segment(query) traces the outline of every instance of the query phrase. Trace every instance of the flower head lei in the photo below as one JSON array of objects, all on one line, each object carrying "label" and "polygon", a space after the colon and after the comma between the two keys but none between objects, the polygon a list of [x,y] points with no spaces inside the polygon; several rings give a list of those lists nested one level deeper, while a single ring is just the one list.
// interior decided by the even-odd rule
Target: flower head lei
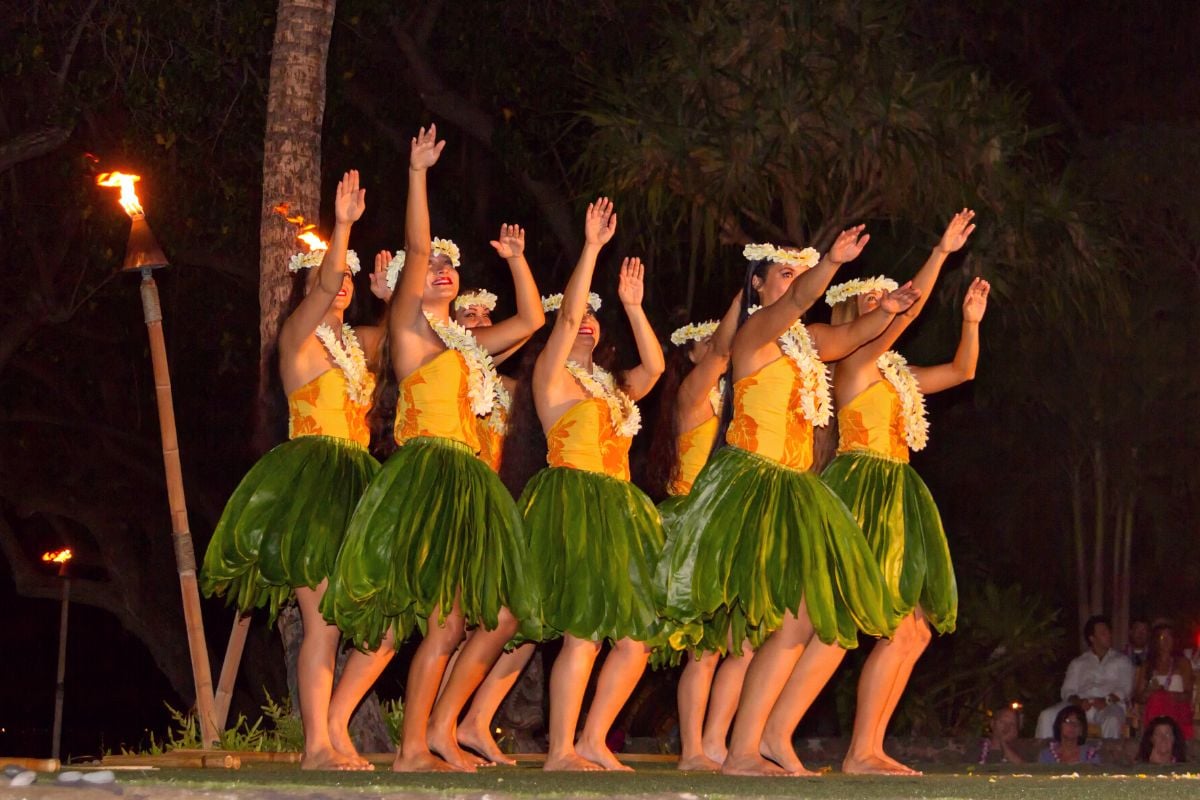
[{"label": "flower head lei", "polygon": [[590,397],[602,399],[609,407],[612,429],[618,437],[631,438],[641,429],[641,415],[636,403],[624,392],[619,388],[613,375],[601,367],[594,364],[590,372],[575,361],[566,361],[566,370],[579,382]]},{"label": "flower head lei", "polygon": [[927,445],[929,424],[927,419],[924,398],[916,378],[902,355],[893,351],[888,351],[877,359],[876,364],[884,378],[894,387],[901,401],[901,412],[904,424],[905,440],[911,450],[917,451],[922,449]]},{"label": "flower head lei", "polygon": [[[541,297],[543,312],[558,311],[561,307],[564,295],[561,293]],[[602,305],[602,300],[598,294],[590,291],[587,302],[589,307],[593,313],[597,313],[600,309]]]},{"label": "flower head lei", "polygon": [[498,297],[489,291],[480,289],[480,290],[457,295],[453,303],[453,309],[457,310],[476,305],[485,307],[489,311],[493,311],[496,307]]},{"label": "flower head lei", "polygon": [[801,249],[781,248],[769,243],[760,243],[758,244],[747,244],[743,250],[743,256],[750,261],[756,261],[763,260],[809,269],[817,265],[820,259],[820,255],[812,246]]},{"label": "flower head lei", "polygon": [[497,387],[503,388],[489,353],[481,347],[469,330],[452,320],[443,321],[426,311],[425,318],[446,347],[457,351],[462,355],[469,371],[468,384],[468,393],[473,413],[477,416],[487,416],[492,412],[497,400],[498,392]]},{"label": "flower head lei", "polygon": [[897,281],[882,276],[851,280],[831,287],[827,292],[825,298],[827,304],[832,307],[836,305],[859,295],[877,291],[886,292],[891,292],[898,289]]},{"label": "flower head lei", "polygon": [[719,324],[718,320],[710,320],[700,323],[690,323],[675,330],[670,337],[671,343],[680,347],[690,341],[699,341],[711,337],[715,332]]},{"label": "flower head lei", "polygon": [[375,384],[374,375],[368,370],[364,352],[351,326],[343,323],[340,342],[332,329],[327,323],[316,327],[315,334],[345,378],[346,395],[354,404],[363,405],[370,403]]},{"label": "flower head lei", "polygon": [[[455,269],[459,268],[461,264],[459,247],[450,239],[433,238],[431,244],[431,256],[443,255],[447,257]],[[394,290],[406,261],[406,254],[404,250],[398,250],[389,262],[386,271],[386,279],[389,290]]]},{"label": "flower head lei", "polygon": [[[814,426],[823,427],[829,422],[832,414],[832,405],[828,369],[821,360],[811,336],[801,321],[797,320],[778,340],[782,353],[794,363],[800,374],[802,389],[800,403],[802,415]],[[748,313],[754,315],[762,306],[750,306]]]},{"label": "flower head lei", "polygon": [[[288,269],[293,273],[303,269],[307,269],[319,266],[326,252],[326,248],[318,248],[305,253],[296,252],[289,258]],[[352,274],[357,275],[361,268],[360,260],[354,250],[347,250],[345,260]]]}]

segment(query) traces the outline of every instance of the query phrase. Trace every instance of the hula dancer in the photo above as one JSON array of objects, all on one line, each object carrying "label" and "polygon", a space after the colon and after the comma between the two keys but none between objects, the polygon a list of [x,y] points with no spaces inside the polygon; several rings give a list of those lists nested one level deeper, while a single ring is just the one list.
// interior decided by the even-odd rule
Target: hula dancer
[{"label": "hula dancer", "polygon": [[[381,330],[370,327],[351,328],[342,318],[354,295],[352,276],[360,270],[357,256],[347,249],[351,226],[363,213],[366,199],[356,171],[349,171],[338,184],[335,202],[335,226],[329,248],[292,256],[290,267],[295,274],[290,310],[281,326],[277,343],[279,377],[288,400],[288,441],[269,451],[246,475],[228,502],[206,552],[201,578],[204,594],[222,594],[243,613],[268,605],[271,619],[294,592],[302,614],[303,636],[297,665],[300,707],[305,737],[303,769],[348,769],[371,768],[353,749],[346,727],[329,718],[338,633],[317,610],[353,509],[379,466],[367,451],[369,431],[366,419],[376,379],[369,369],[380,344]],[[372,275],[372,290],[381,290],[380,275]]]},{"label": "hula dancer", "polygon": [[[890,349],[921,310],[948,255],[962,248],[974,229],[972,212],[965,208],[952,219],[940,241],[912,282],[923,297],[888,326],[884,333],[840,361],[835,368],[834,390],[838,408],[839,454],[824,471],[822,478],[844,501],[859,522],[879,564],[889,592],[897,626],[891,637],[876,642],[860,675],[853,738],[842,768],[851,773],[915,774],[913,770],[886,755],[882,746],[886,729],[916,662],[931,639],[930,624],[941,634],[955,629],[957,606],[956,580],[938,510],[925,484],[908,463],[910,451],[925,447],[928,429],[922,396],[953,387],[974,377],[979,351],[979,324],[986,309],[989,283],[976,277],[965,294],[960,344],[953,362],[931,367],[909,367],[901,356]],[[836,321],[848,321],[871,311],[892,282],[879,277],[831,287],[827,297]]]},{"label": "hula dancer", "polygon": [[[402,271],[388,310],[391,364],[400,382],[393,434],[399,447],[371,483],[354,513],[322,609],[361,649],[372,650],[360,687],[363,694],[386,663],[396,642],[418,625],[425,635],[414,656],[407,678],[401,748],[392,767],[398,771],[475,770],[454,739],[458,713],[522,621],[532,619],[536,613],[526,570],[524,531],[518,511],[496,475],[477,459],[479,446],[475,417],[492,413],[499,384],[488,353],[503,351],[532,334],[544,321],[533,279],[523,258],[510,260],[517,297],[518,315],[472,335],[450,320],[450,304],[457,292],[458,277],[450,256],[438,255],[430,236],[425,175],[444,149],[433,126],[412,139],[405,232],[407,269]],[[435,708],[434,702],[446,663],[463,637],[466,624],[481,627],[462,652]]]},{"label": "hula dancer", "polygon": [[[549,464],[525,484],[519,501],[527,526],[545,638],[562,634],[564,642],[550,676],[550,729],[546,770],[626,770],[605,744],[607,733],[645,668],[651,649],[660,644],[661,630],[654,603],[653,574],[664,538],[658,512],[647,496],[629,482],[628,450],[641,421],[635,402],[652,388],[664,369],[663,353],[642,308],[643,268],[638,259],[625,259],[621,268],[618,294],[633,330],[641,364],[616,376],[600,365],[599,296],[588,295],[597,256],[616,231],[616,218],[610,202],[603,198],[588,206],[584,249],[563,294],[544,300],[547,310],[560,310],[541,352],[532,347],[524,360],[512,428],[502,468],[509,488],[518,488],[539,459]],[[595,696],[579,741],[575,743],[576,728],[591,669],[604,639],[613,644],[597,679]]]},{"label": "hula dancer", "polygon": [[818,299],[841,264],[858,256],[868,239],[860,225],[841,233],[824,259],[809,247],[801,251],[751,244],[743,251],[749,260],[741,320],[732,348],[732,399],[722,417],[732,419],[723,435],[727,445],[713,455],[681,509],[669,519],[675,541],[666,583],[666,614],[679,623],[720,621],[735,648],[748,638],[757,651],[746,676],[723,773],[745,775],[803,773],[799,760],[779,766],[764,759],[785,760],[765,748],[764,729],[789,676],[799,675],[819,691],[832,672],[825,651],[856,646],[859,629],[872,635],[889,633],[882,580],[856,522],[838,498],[811,472],[813,425],[826,425],[831,411],[823,359],[838,359],[875,336],[916,298],[910,287],[885,298],[880,309],[846,326],[803,325],[798,318]]},{"label": "hula dancer", "polygon": [[[720,322],[714,321],[686,325],[671,334],[672,349],[660,393],[660,409],[649,459],[649,484],[671,496],[658,506],[665,521],[680,507],[709,456],[714,443],[721,411],[731,346],[741,308],[740,292]],[[742,642],[741,654],[729,653],[718,671],[722,651],[734,649],[725,640],[706,643],[702,632],[694,649],[685,655],[686,663],[678,683],[677,698],[682,753],[677,768],[686,771],[716,771],[725,758],[727,737],[752,653],[750,642]],[[673,528],[666,523],[668,538],[660,564],[665,566],[671,562]],[[655,585],[663,584],[667,576],[659,575]]]}]

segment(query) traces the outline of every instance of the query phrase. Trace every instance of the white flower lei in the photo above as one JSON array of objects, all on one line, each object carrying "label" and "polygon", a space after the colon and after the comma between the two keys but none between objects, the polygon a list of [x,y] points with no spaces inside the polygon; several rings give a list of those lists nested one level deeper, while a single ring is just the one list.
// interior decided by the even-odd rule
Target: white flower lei
[{"label": "white flower lei", "polygon": [[498,299],[496,295],[486,290],[481,290],[461,294],[453,301],[453,308],[457,310],[474,305],[479,305],[485,307],[488,311],[493,311],[496,307]]},{"label": "white flower lei", "polygon": [[[326,252],[326,249],[316,249],[305,253],[295,252],[289,259],[288,268],[290,272],[296,272],[300,270],[319,266]],[[362,267],[355,250],[346,250],[346,263],[352,274],[357,275]]]},{"label": "white flower lei", "polygon": [[714,334],[719,324],[718,320],[710,320],[702,323],[690,323],[679,328],[671,334],[670,340],[673,345],[680,346],[690,341],[698,341],[708,338]]},{"label": "white flower lei", "polygon": [[364,352],[351,326],[344,323],[341,330],[341,342],[337,339],[332,328],[327,324],[320,324],[315,331],[315,335],[324,347],[337,367],[344,374],[347,397],[356,404],[363,405],[370,402],[374,386],[374,381],[367,367]]},{"label": "white flower lei", "polygon": [[490,428],[501,434],[506,434],[508,427],[506,416],[511,408],[512,400],[511,396],[503,384],[503,380],[498,380],[496,386],[496,401],[488,420],[488,424]]},{"label": "white flower lei", "polygon": [[619,437],[632,438],[641,429],[641,415],[637,405],[618,387],[614,378],[607,370],[594,365],[590,373],[575,361],[567,361],[565,366],[567,370],[583,387],[590,397],[602,399],[609,407],[613,430]]},{"label": "white flower lei", "polygon": [[724,397],[726,386],[726,378],[722,376],[715,387],[709,392],[709,401],[715,416],[720,417],[722,412]]},{"label": "white flower lei", "polygon": [[878,276],[870,278],[851,280],[831,287],[827,292],[825,298],[827,304],[832,307],[839,303],[861,294],[877,291],[893,292],[899,288],[897,282],[884,276]]},{"label": "white flower lei", "polygon": [[[794,363],[800,372],[802,386],[801,397],[801,414],[815,426],[822,427],[828,423],[832,415],[832,404],[828,368],[821,360],[809,333],[801,321],[797,320],[777,341],[784,355]],[[755,314],[762,306],[753,306],[748,309],[748,314]]]},{"label": "white flower lei", "polygon": [[[451,261],[451,265],[456,269],[460,267],[460,250],[452,240],[436,238],[431,240],[431,256],[444,255]],[[406,260],[406,254],[405,250],[398,250],[389,262],[386,271],[386,279],[389,290],[394,291],[400,274],[404,267]]]},{"label": "white flower lei", "polygon": [[[564,296],[562,292],[547,296],[541,297],[543,312],[549,312],[560,310]],[[594,314],[600,310],[602,303],[600,296],[594,292],[590,292],[588,296],[588,305]]]},{"label": "white flower lei", "polygon": [[781,248],[769,243],[760,243],[756,244],[747,244],[743,250],[743,256],[750,261],[766,260],[772,262],[790,265],[806,269],[814,267],[820,261],[820,253],[810,246],[799,250],[786,248]]},{"label": "white flower lei", "polygon": [[453,320],[443,322],[426,310],[423,314],[433,330],[447,347],[461,353],[468,367],[468,392],[473,413],[478,416],[488,416],[495,406],[497,395],[497,386],[501,383],[490,356],[479,344],[471,332]]},{"label": "white flower lei", "polygon": [[923,449],[927,444],[929,427],[923,394],[920,390],[916,377],[908,366],[905,357],[894,351],[888,351],[877,359],[876,364],[884,378],[895,388],[901,401],[901,411],[905,427],[905,439],[910,449],[916,451]]}]

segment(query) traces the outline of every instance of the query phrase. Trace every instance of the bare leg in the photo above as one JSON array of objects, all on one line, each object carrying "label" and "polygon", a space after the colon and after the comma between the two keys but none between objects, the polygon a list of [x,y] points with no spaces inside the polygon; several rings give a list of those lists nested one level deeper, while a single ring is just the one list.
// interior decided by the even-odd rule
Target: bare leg
[{"label": "bare leg", "polygon": [[394,655],[394,633],[390,628],[377,650],[367,653],[356,650],[351,651],[333,693],[329,708],[329,734],[334,747],[338,752],[356,759],[363,769],[374,769],[373,765],[359,755],[352,742],[348,728],[351,716],[363,698],[374,684]]},{"label": "bare leg", "polygon": [[362,768],[358,760],[335,749],[330,739],[328,720],[337,649],[340,633],[336,627],[325,622],[318,609],[320,599],[328,584],[323,580],[316,590],[298,586],[296,593],[302,616],[303,632],[297,667],[300,709],[304,732],[305,748],[301,764],[306,770],[325,769],[343,770]]},{"label": "bare leg", "polygon": [[451,656],[443,673],[442,680],[438,692],[439,699],[444,690],[449,678],[453,671],[456,662],[465,645],[475,633],[475,628],[467,630],[463,641]]},{"label": "bare leg", "polygon": [[739,656],[731,654],[726,656],[716,674],[709,701],[707,720],[705,724],[702,738],[704,754],[710,759],[719,764],[723,763],[727,755],[727,740],[730,727],[737,710],[745,676],[754,654],[748,640],[742,646],[743,654]]},{"label": "bare leg", "polygon": [[582,733],[576,746],[580,756],[609,770],[633,771],[620,762],[607,746],[606,741],[610,729],[621,709],[628,700],[644,671],[650,654],[649,648],[642,643],[626,638],[617,642],[607,656],[600,672],[594,697]]},{"label": "bare leg", "polygon": [[887,727],[903,694],[916,663],[932,639],[932,635],[926,622],[923,612],[918,608],[909,618],[913,623],[915,636],[911,637],[905,660],[895,678],[885,706],[884,712],[874,738],[874,754],[905,774],[921,774],[919,771],[905,765],[885,753],[883,745]]},{"label": "bare leg", "polygon": [[762,756],[760,751],[763,733],[767,719],[812,634],[813,629],[807,614],[806,605],[802,602],[798,616],[787,613],[780,628],[773,633],[756,653],[747,671],[731,738],[728,755],[722,766],[722,773],[737,775],[785,775],[785,771]]},{"label": "bare leg", "polygon": [[457,726],[458,718],[474,690],[482,683],[506,644],[516,632],[518,620],[505,608],[501,608],[497,626],[493,631],[479,627],[461,649],[453,671],[434,707],[430,720],[427,738],[430,748],[453,766],[471,770],[486,762],[460,749],[457,738]]},{"label": "bare leg", "polygon": [[769,716],[765,727],[761,748],[762,754],[779,764],[790,773],[798,775],[817,775],[804,768],[792,745],[792,736],[797,725],[836,670],[845,655],[845,650],[837,644],[825,644],[814,634],[788,679],[787,683]]},{"label": "bare leg", "polygon": [[515,766],[517,762],[503,753],[495,742],[490,729],[493,719],[505,697],[510,692],[535,651],[536,645],[530,642],[500,656],[477,691],[467,712],[458,728],[457,737],[460,745],[471,748],[496,764]]},{"label": "bare leg", "polygon": [[401,749],[393,762],[393,770],[403,772],[430,771],[473,771],[473,767],[462,768],[447,763],[430,752],[427,739],[427,727],[441,678],[449,658],[463,638],[465,630],[461,611],[456,603],[444,621],[439,620],[440,608],[434,610],[427,621],[427,634],[415,654],[407,675]]},{"label": "bare leg", "polygon": [[685,771],[714,771],[720,768],[720,763],[708,757],[705,753],[702,740],[706,709],[714,675],[720,658],[718,652],[705,652],[698,658],[691,654],[686,654],[687,661],[678,683],[677,700],[681,742],[681,754],[677,769]]},{"label": "bare leg", "polygon": [[550,683],[550,711],[549,750],[543,769],[550,771],[580,771],[599,770],[599,766],[580,756],[575,749],[574,740],[583,698],[594,662],[600,647],[599,643],[576,638],[570,634],[565,634],[562,649],[551,670]]}]

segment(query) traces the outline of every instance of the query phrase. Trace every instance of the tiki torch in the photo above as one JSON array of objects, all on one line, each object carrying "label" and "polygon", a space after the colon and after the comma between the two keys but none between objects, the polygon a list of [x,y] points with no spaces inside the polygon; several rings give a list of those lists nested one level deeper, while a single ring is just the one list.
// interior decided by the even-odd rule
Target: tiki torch
[{"label": "tiki torch", "polygon": [[134,188],[140,176],[112,172],[98,176],[97,185],[121,188],[120,203],[132,221],[122,272],[141,272],[141,299],[150,345],[175,554],[196,695],[196,705],[204,747],[214,745],[218,739],[211,671],[203,627],[196,571],[195,553],[188,522],[172,395],[162,323],[162,314],[158,291],[151,270],[167,266],[167,260],[145,219],[145,214]]},{"label": "tiki torch", "polygon": [[60,755],[61,728],[64,697],[65,675],[65,660],[68,624],[68,614],[70,590],[70,578],[67,568],[73,554],[69,547],[57,551],[47,552],[42,555],[42,562],[58,564],[58,575],[62,580],[62,586],[58,656],[54,715],[53,720],[51,758],[58,759]]}]

